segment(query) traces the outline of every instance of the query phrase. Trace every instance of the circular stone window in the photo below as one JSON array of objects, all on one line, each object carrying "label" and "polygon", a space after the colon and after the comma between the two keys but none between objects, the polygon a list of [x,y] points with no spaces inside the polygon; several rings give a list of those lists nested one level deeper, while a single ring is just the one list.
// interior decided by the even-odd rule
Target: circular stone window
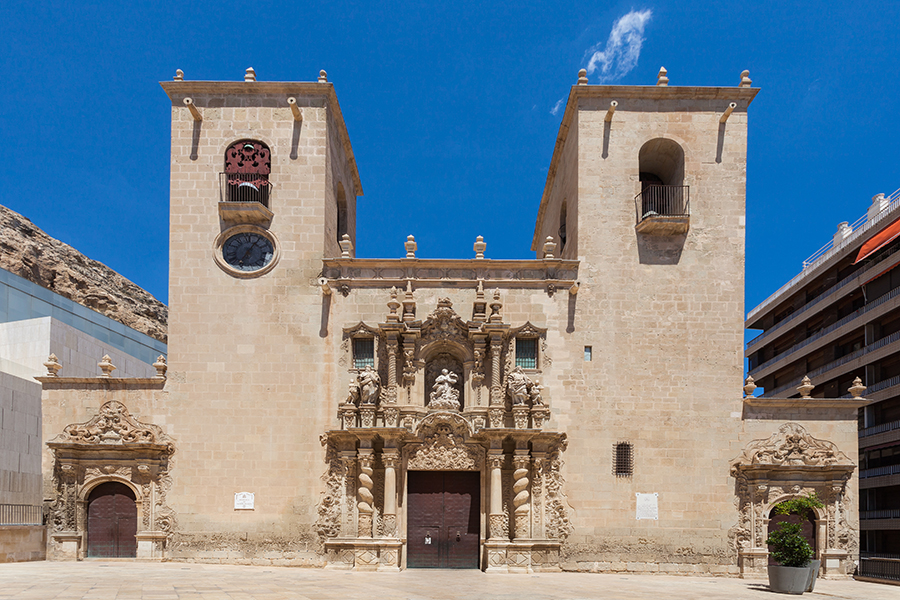
[{"label": "circular stone window", "polygon": [[254,225],[240,225],[228,229],[217,236],[215,243],[214,255],[217,265],[230,275],[240,278],[251,278],[260,276],[272,270],[280,258],[280,247],[277,239],[272,232]]}]

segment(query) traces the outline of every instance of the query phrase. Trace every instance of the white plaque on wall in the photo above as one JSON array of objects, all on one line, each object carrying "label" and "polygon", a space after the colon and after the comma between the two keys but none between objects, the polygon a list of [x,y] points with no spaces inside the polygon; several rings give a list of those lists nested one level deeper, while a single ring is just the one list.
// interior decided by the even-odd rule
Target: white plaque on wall
[{"label": "white plaque on wall", "polygon": [[647,519],[658,520],[658,493],[636,493],[636,520]]},{"label": "white plaque on wall", "polygon": [[234,494],[234,510],[254,510],[254,493],[248,492],[239,492]]}]

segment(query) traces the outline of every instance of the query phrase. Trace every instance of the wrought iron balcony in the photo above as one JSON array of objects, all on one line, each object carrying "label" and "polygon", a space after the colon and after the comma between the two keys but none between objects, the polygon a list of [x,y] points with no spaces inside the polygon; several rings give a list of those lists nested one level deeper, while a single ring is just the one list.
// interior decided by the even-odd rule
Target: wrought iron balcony
[{"label": "wrought iron balcony", "polygon": [[652,184],[645,187],[635,198],[636,218],[637,216],[636,230],[641,233],[656,235],[676,235],[686,233],[689,228],[690,217],[689,208],[689,186],[664,185]]},{"label": "wrought iron balcony", "polygon": [[268,207],[273,186],[267,175],[256,173],[220,173],[219,181],[220,193],[219,212],[223,220],[241,223],[259,223],[272,220],[273,214]]}]

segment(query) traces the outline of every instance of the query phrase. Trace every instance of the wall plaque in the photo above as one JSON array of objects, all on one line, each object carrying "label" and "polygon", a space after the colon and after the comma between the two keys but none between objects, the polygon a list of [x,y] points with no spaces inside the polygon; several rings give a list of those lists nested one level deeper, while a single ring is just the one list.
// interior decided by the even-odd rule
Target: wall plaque
[{"label": "wall plaque", "polygon": [[647,519],[658,520],[658,493],[636,493],[636,520]]},{"label": "wall plaque", "polygon": [[254,508],[255,497],[254,493],[248,492],[239,492],[234,494],[234,510],[253,510]]}]

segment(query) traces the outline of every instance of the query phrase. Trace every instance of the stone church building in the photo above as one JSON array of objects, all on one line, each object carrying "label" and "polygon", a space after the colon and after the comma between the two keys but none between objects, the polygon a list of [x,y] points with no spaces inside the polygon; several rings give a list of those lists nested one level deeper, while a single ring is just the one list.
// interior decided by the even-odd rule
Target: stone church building
[{"label": "stone church building", "polygon": [[656,86],[590,86],[583,72],[569,95],[535,222],[532,260],[491,260],[480,237],[469,260],[419,257],[413,235],[405,241],[405,259],[356,258],[356,200],[364,191],[335,89],[322,71],[317,82],[260,82],[251,68],[242,82],[167,81],[161,84],[172,104],[168,357],[159,357],[157,377],[119,378],[105,359],[96,377],[66,377],[65,365],[51,360],[43,383],[43,493],[49,513],[48,557],[58,561],[103,556],[393,571],[416,567],[480,568],[489,572],[638,571],[748,575],[764,572],[771,508],[786,499],[815,491],[823,501],[810,530],[826,576],[851,574],[858,551],[856,417],[862,389],[843,399],[781,399],[742,397],[747,110],[757,93],[745,71],[737,87],[670,87],[662,70]]}]

